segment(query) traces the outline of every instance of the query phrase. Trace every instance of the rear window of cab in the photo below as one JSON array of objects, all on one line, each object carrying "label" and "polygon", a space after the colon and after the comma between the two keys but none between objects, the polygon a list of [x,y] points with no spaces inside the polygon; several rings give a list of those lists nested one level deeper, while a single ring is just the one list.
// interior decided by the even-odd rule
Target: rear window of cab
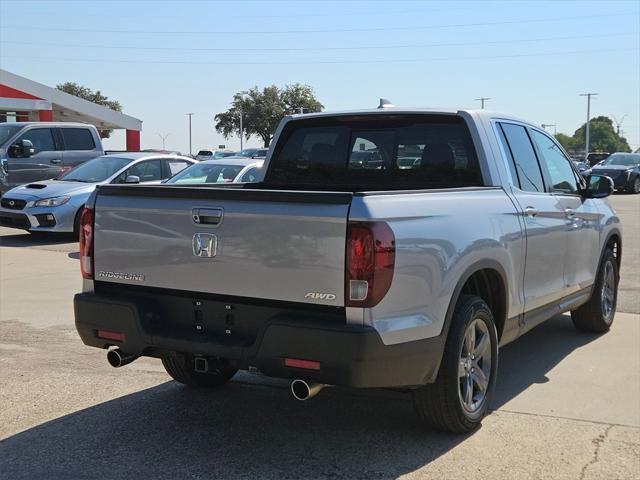
[{"label": "rear window of cab", "polygon": [[461,117],[450,115],[388,115],[379,114],[363,116],[340,116],[290,121],[285,127],[272,157],[264,183],[272,187],[311,188],[319,190],[369,190],[418,189],[483,186],[482,177],[476,153],[467,125]]}]

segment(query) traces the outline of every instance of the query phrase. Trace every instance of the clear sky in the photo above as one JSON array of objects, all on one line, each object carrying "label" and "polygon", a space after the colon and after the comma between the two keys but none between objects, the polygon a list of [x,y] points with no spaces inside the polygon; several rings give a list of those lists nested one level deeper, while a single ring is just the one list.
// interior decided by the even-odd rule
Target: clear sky
[{"label": "clear sky", "polygon": [[[166,148],[188,151],[187,112],[193,112],[193,150],[225,144],[237,150],[238,138],[224,139],[215,132],[213,116],[227,108],[234,92],[274,84],[281,86],[296,82],[311,85],[327,110],[376,107],[379,97],[387,97],[400,107],[478,107],[477,97],[490,97],[486,108],[515,114],[540,124],[556,124],[557,131],[571,134],[586,118],[586,100],[578,94],[592,91],[600,94],[592,103],[592,116],[607,115],[625,119],[621,127],[634,149],[640,146],[640,1],[266,1],[58,1],[0,0],[0,67],[51,86],[67,81],[76,81],[121,102],[124,112],[143,120],[142,148],[161,148],[160,134],[168,134]],[[122,131],[106,142],[109,149],[124,148]],[[250,139],[247,144],[258,146],[258,139]]]}]

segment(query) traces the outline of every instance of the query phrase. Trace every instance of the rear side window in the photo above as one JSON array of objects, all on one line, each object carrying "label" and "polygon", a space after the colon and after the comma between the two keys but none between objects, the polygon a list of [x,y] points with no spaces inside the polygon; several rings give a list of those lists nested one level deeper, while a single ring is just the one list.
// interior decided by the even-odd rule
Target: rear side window
[{"label": "rear side window", "polygon": [[287,125],[273,155],[264,184],[327,190],[368,190],[419,189],[476,186],[483,185],[481,172],[469,131],[462,118],[455,116],[417,115],[381,115],[350,117],[332,117],[293,121]]},{"label": "rear side window", "polygon": [[507,123],[501,123],[500,126],[506,138],[506,144],[504,146],[510,159],[514,164],[521,190],[535,192],[545,192],[544,183],[540,167],[532,145],[526,130],[523,126]]},{"label": "rear side window", "polygon": [[85,128],[61,128],[61,131],[65,148],[65,150],[92,150],[96,147],[91,131]]},{"label": "rear side window", "polygon": [[166,161],[167,171],[169,176],[172,176],[178,173],[190,165],[188,162],[181,160],[167,159]]}]

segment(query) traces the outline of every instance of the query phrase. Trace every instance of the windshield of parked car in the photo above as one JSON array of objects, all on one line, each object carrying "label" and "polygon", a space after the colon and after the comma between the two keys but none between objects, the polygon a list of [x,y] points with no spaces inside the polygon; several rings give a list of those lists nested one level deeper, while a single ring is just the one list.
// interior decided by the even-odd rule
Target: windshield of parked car
[{"label": "windshield of parked car", "polygon": [[116,157],[108,155],[95,158],[84,163],[76,167],[57,179],[64,181],[73,181],[91,183],[95,183],[105,181],[127,165],[132,161],[131,159]]},{"label": "windshield of parked car", "polygon": [[0,124],[0,145],[4,144],[4,143],[23,127],[22,125]]},{"label": "windshield of parked car", "polygon": [[599,164],[599,165],[604,166],[614,165],[623,166],[631,166],[635,165],[640,164],[640,155],[631,155],[617,154],[613,154]]},{"label": "windshield of parked car", "polygon": [[198,156],[212,156],[213,154],[213,152],[212,151],[202,150],[197,153]]},{"label": "windshield of parked car", "polygon": [[429,115],[382,115],[357,117],[331,117],[292,121],[285,128],[274,153],[263,184],[279,188],[361,191],[366,190],[419,189],[476,186],[483,185],[479,164],[469,131],[463,119],[457,116]]},{"label": "windshield of parked car", "polygon": [[223,158],[231,156],[233,156],[237,153],[234,152],[226,151],[216,151],[213,157],[215,159]]},{"label": "windshield of parked car", "polygon": [[173,184],[190,184],[213,183],[231,183],[244,167],[241,165],[225,165],[217,163],[199,163],[185,169],[167,181],[166,183]]}]

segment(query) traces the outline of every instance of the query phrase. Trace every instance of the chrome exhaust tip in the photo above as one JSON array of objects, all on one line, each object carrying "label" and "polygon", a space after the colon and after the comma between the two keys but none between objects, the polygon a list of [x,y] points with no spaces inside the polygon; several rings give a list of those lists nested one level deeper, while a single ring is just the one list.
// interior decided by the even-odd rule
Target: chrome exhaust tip
[{"label": "chrome exhaust tip", "polygon": [[325,386],[324,384],[314,383],[309,383],[303,380],[296,379],[291,382],[291,391],[295,399],[302,401],[308,400],[318,394]]},{"label": "chrome exhaust tip", "polygon": [[124,366],[130,363],[139,358],[137,355],[129,355],[123,352],[119,349],[112,349],[107,352],[107,358],[108,362],[112,367],[117,368]]}]

